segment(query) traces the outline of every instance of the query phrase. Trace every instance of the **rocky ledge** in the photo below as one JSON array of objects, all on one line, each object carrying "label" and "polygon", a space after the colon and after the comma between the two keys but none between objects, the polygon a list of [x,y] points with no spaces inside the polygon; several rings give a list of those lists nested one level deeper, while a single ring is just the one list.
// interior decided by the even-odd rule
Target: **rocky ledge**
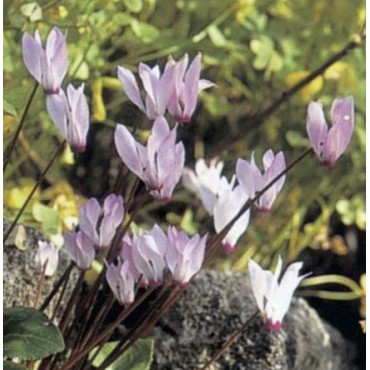
[{"label": "rocky ledge", "polygon": [[[154,332],[155,342],[155,359],[152,369],[165,370],[200,369],[233,333],[256,312],[256,306],[247,274],[231,272],[204,272],[197,276],[174,307],[163,318]],[[247,330],[224,356],[215,363],[211,369],[258,370],[349,370],[356,369],[353,363],[356,353],[353,345],[343,338],[337,330],[322,321],[316,312],[303,299],[299,298],[293,301],[290,309],[285,317],[281,332],[273,333],[266,330],[259,315],[252,320]]]}]

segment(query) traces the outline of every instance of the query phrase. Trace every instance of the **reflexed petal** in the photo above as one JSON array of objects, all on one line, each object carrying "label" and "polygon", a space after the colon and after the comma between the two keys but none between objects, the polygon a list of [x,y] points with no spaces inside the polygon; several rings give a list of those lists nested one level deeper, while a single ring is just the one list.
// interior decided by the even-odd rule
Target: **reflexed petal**
[{"label": "reflexed petal", "polygon": [[89,237],[85,235],[81,230],[76,233],[66,233],[64,236],[65,248],[70,257],[76,264],[81,270],[86,270],[90,268],[93,261],[95,257],[95,251],[93,243]]},{"label": "reflexed petal", "polygon": [[32,37],[29,33],[25,32],[22,37],[22,51],[24,63],[26,66],[30,74],[35,78],[37,82],[41,83],[41,59],[45,53],[45,52],[39,42]]},{"label": "reflexed petal", "polygon": [[143,111],[145,111],[145,109],[136,80],[132,72],[124,67],[118,66],[118,72],[117,70],[118,77],[121,82],[123,86],[123,88],[126,94],[131,101]]},{"label": "reflexed petal", "polygon": [[66,74],[68,65],[67,50],[66,41],[64,36],[60,30],[55,26],[50,33],[47,40],[46,47],[46,54],[49,61],[54,72],[54,77],[57,85],[59,86],[63,80]]},{"label": "reflexed petal", "polygon": [[67,98],[62,90],[60,90],[59,94],[47,94],[46,99],[47,109],[50,116],[52,120],[61,132],[64,137],[67,138],[67,132],[68,112],[69,108]]},{"label": "reflexed petal", "polygon": [[143,173],[138,154],[137,145],[131,133],[127,130],[125,126],[118,124],[116,128],[114,138],[117,151],[125,165],[140,178],[143,179]]},{"label": "reflexed petal", "polygon": [[58,266],[59,256],[59,251],[52,243],[40,240],[38,243],[38,247],[35,258],[35,262],[39,270],[42,271],[46,262],[47,262],[45,272],[45,276],[52,276],[56,271]]},{"label": "reflexed petal", "polygon": [[183,94],[183,101],[184,105],[183,118],[184,122],[189,122],[192,115],[195,109],[197,101],[198,93],[198,86],[200,77],[201,61],[201,54],[199,53],[194,59],[190,65],[186,73],[185,78],[185,82]]},{"label": "reflexed petal", "polygon": [[117,227],[121,224],[124,214],[123,198],[114,194],[111,194],[105,198],[104,205],[104,214],[99,230],[99,237],[100,235],[99,246],[101,248],[108,247],[115,234]]},{"label": "reflexed petal", "polygon": [[97,225],[101,210],[99,203],[96,198],[90,198],[86,205],[79,206],[79,227],[94,243],[97,247],[99,244],[99,237],[97,231]]},{"label": "reflexed petal", "polygon": [[242,187],[243,191],[249,196],[247,197],[253,198],[257,190],[256,185],[256,181],[257,177],[262,177],[258,169],[257,168],[258,172],[256,171],[256,167],[252,164],[247,161],[242,159],[238,159],[236,166],[236,175],[239,183]]},{"label": "reflexed petal", "polygon": [[324,148],[324,144],[328,129],[327,124],[325,120],[323,109],[321,104],[317,102],[311,102],[308,107],[307,116],[307,122],[306,127],[309,138],[310,141],[316,154],[321,158]]}]

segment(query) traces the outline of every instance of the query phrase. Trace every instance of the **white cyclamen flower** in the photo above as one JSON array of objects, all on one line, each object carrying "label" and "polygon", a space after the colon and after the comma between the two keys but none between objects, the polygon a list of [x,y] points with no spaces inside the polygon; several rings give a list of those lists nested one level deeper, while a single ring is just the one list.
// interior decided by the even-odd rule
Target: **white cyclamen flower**
[{"label": "white cyclamen flower", "polygon": [[272,331],[278,331],[281,327],[282,320],[289,307],[295,290],[299,284],[308,274],[299,276],[299,271],[302,267],[303,263],[301,262],[292,263],[286,270],[279,283],[278,279],[281,273],[282,265],[282,259],[279,257],[277,266],[274,273],[268,270],[263,270],[257,263],[252,260],[250,260],[248,265],[252,289],[259,308],[263,316],[264,321],[267,328]]}]

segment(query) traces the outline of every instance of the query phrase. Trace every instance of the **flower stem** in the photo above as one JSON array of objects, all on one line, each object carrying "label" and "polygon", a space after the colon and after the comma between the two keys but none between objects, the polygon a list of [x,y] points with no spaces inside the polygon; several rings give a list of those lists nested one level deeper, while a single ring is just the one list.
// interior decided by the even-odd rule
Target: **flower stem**
[{"label": "flower stem", "polygon": [[218,246],[221,241],[222,241],[233,225],[261,196],[281,178],[285,175],[300,162],[306,157],[314,151],[310,148],[304,152],[300,155],[280,173],[273,179],[262,189],[258,193],[254,198],[246,200],[247,201],[236,216],[219,232],[209,244],[206,252],[205,261],[206,263],[212,257]]},{"label": "flower stem", "polygon": [[74,265],[72,261],[63,274],[55,284],[52,290],[46,298],[40,307],[39,311],[44,311],[50,303],[53,298],[58,291],[60,287],[63,283],[64,281],[68,281],[69,279],[70,274]]},{"label": "flower stem", "polygon": [[33,307],[36,308],[38,306],[41,295],[42,289],[44,285],[45,279],[45,274],[48,262],[48,260],[46,260],[43,266],[41,275],[38,287],[37,292],[34,303]]},{"label": "flower stem", "polygon": [[8,229],[3,239],[3,242],[5,242],[16,225],[19,219],[32,198],[32,197],[42,182],[46,174],[56,159],[61,153],[64,147],[64,145],[66,141],[64,140],[59,146],[57,150],[52,157],[42,173],[39,177],[27,198],[18,213],[16,217]]},{"label": "flower stem", "polygon": [[73,369],[75,364],[81,360],[85,356],[95,347],[101,343],[104,343],[111,335],[116,328],[132,311],[136,309],[138,305],[142,303],[152,292],[153,292],[154,288],[149,289],[141,296],[130,306],[123,310],[113,323],[110,325],[102,332],[82,349],[76,353],[72,353],[69,360],[65,363],[61,369],[66,370]]},{"label": "flower stem", "polygon": [[3,166],[3,173],[5,173],[7,167],[10,160],[11,155],[14,149],[19,135],[24,125],[26,116],[27,116],[30,107],[38,88],[38,82],[36,82],[29,98],[24,111],[23,112],[20,122],[12,140],[9,146],[6,150],[4,163]]}]

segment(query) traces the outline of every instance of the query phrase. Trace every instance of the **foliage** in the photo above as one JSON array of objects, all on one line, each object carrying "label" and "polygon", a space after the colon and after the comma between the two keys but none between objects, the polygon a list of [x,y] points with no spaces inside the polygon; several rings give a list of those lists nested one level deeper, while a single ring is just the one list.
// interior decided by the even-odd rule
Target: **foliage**
[{"label": "foliage", "polygon": [[[154,340],[150,339],[140,339],[129,349],[126,351],[115,361],[112,364],[105,368],[107,370],[149,370],[153,357],[154,344]],[[97,356],[92,363],[94,367],[99,367],[103,362],[109,355],[113,350],[119,342],[107,342],[103,347]],[[91,357],[93,357],[96,350],[95,348],[91,353]]]},{"label": "foliage", "polygon": [[44,358],[52,354],[60,352],[64,350],[64,341],[62,336],[57,327],[50,323],[46,315],[33,308],[25,307],[4,308],[4,356],[9,357],[16,357],[20,359],[32,360]]},{"label": "foliage", "polygon": [[[293,2],[284,0],[217,0],[210,2],[198,0],[174,2],[170,0],[103,1],[38,1],[32,7],[22,8],[23,1],[4,2],[4,98],[4,138],[7,143],[21,116],[24,102],[29,97],[33,84],[22,64],[20,46],[21,32],[39,29],[44,36],[50,27],[55,25],[68,32],[68,48],[70,63],[68,80],[75,83],[86,82],[90,91],[94,133],[104,130],[110,138],[117,121],[130,125],[137,113],[124,95],[116,78],[116,64],[136,69],[138,62],[163,63],[170,53],[176,58],[187,52],[193,56],[197,51],[203,52],[203,76],[217,83],[217,88],[203,93],[196,120],[181,135],[187,146],[187,160],[190,167],[195,158],[221,156],[231,173],[237,156],[248,157],[254,149],[258,160],[266,148],[284,148],[288,158],[293,159],[307,144],[305,137],[305,113],[307,101],[319,98],[328,109],[334,96],[353,94],[356,102],[356,134],[350,149],[337,168],[328,175],[324,169],[314,176],[317,169],[316,159],[310,158],[288,178],[287,184],[271,216],[256,216],[232,260],[222,264],[245,268],[245,244],[249,247],[247,255],[258,253],[261,260],[268,263],[272,253],[281,253],[293,258],[312,241],[320,226],[329,224],[333,215],[338,215],[345,224],[364,227],[363,215],[365,167],[365,58],[363,50],[358,49],[326,70],[268,118],[257,125],[252,118],[268,106],[293,84],[317,68],[358,33],[364,22],[364,3],[360,0],[335,2],[328,0],[313,3],[309,0]],[[14,161],[5,176],[5,192],[21,191],[25,179],[35,177],[45,165],[45,160],[62,139],[45,112],[41,91],[38,91]],[[141,217],[142,224],[168,220],[174,223],[188,225],[188,231],[194,232],[205,222],[205,214],[187,192],[179,191],[176,205],[161,219],[161,206],[146,207]],[[46,199],[41,191],[41,204],[31,204],[22,221],[38,225],[45,232],[60,233],[69,227],[62,221],[76,216],[76,205],[64,210],[63,220],[54,214],[62,209],[55,206],[57,196]],[[102,172],[101,168],[86,168],[87,157],[84,161],[68,158],[49,173],[45,190],[76,173],[83,178],[91,172]],[[98,193],[74,186],[73,195],[65,195],[70,199],[75,199],[75,192],[85,196],[100,196],[107,190],[99,188]],[[14,201],[6,201],[6,215],[14,217]],[[313,228],[308,231],[304,226],[309,218]],[[100,161],[99,166],[104,168],[108,164]]]}]

